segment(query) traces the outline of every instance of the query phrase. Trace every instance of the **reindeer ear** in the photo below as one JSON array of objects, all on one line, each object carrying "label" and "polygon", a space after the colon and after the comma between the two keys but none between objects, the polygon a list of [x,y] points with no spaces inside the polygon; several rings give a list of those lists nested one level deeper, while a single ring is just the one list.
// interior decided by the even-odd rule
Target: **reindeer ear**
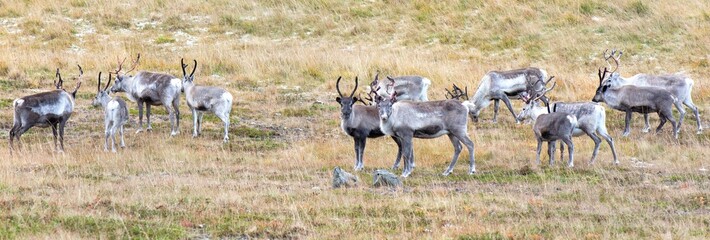
[{"label": "reindeer ear", "polygon": [[355,103],[359,100],[361,100],[357,97],[353,97],[353,103]]},{"label": "reindeer ear", "polygon": [[336,97],[336,102],[341,103],[341,98],[340,97]]}]

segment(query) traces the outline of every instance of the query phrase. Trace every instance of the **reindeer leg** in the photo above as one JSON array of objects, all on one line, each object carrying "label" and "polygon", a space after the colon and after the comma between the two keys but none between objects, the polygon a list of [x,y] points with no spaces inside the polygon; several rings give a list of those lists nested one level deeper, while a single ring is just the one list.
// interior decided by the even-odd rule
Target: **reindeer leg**
[{"label": "reindeer leg", "polygon": [[179,107],[180,99],[179,95],[173,99],[172,104],[174,110],[175,120],[175,133],[178,134],[180,133],[180,127],[179,129],[180,121],[180,112]]},{"label": "reindeer leg", "polygon": [[561,152],[560,156],[561,162],[564,158],[564,148],[563,144],[564,146],[563,142],[560,142],[559,147],[560,145],[560,152]]},{"label": "reindeer leg", "polygon": [[600,147],[601,143],[601,139],[597,136],[593,130],[589,129],[583,129],[584,132],[593,140],[595,145],[591,159],[589,163],[590,165],[594,163]]},{"label": "reindeer leg", "polygon": [[59,134],[60,148],[59,152],[62,153],[64,152],[64,143],[63,145],[64,137],[64,131],[66,123],[68,119],[62,119],[62,120],[59,124]]},{"label": "reindeer leg", "polygon": [[[661,111],[658,112],[658,113],[660,120],[660,122],[656,130],[656,133],[659,133],[667,121],[668,117]],[[675,129],[675,123],[673,123],[674,127],[674,131]]]},{"label": "reindeer leg", "polygon": [[394,165],[392,167],[393,170],[395,170],[399,168],[400,161],[402,156],[402,145],[400,141],[397,137],[392,136],[392,138],[395,142],[396,143],[398,148],[397,155]]},{"label": "reindeer leg", "polygon": [[499,108],[499,102],[500,100],[498,99],[494,99],[494,116],[492,121],[494,122],[492,123],[497,123],[497,119]]},{"label": "reindeer leg", "polygon": [[507,107],[509,111],[510,111],[516,122],[516,124],[517,124],[521,123],[517,120],[517,118],[516,114],[511,104],[510,99],[506,96],[508,95],[502,94],[502,98],[501,98]]},{"label": "reindeer leg", "polygon": [[597,131],[607,142],[610,146],[613,156],[614,160],[613,163],[615,164],[619,164],[619,163],[616,152],[613,139],[608,133],[606,127],[603,125],[601,125],[598,129]]},{"label": "reindeer leg", "polygon": [[[567,146],[568,146],[569,154],[568,168],[570,168],[574,167],[574,145],[571,139],[571,137],[567,136],[562,139]],[[598,138],[597,139],[598,141]]]},{"label": "reindeer leg", "polygon": [[358,169],[361,170],[364,168],[364,162],[363,160],[364,156],[364,152],[366,144],[367,138],[368,137],[364,136],[359,140],[361,141],[360,146],[359,152]]},{"label": "reindeer leg", "polygon": [[538,137],[537,138],[537,142],[536,155],[536,159],[537,165],[540,165],[541,163],[540,158],[542,146],[542,139]]},{"label": "reindeer leg", "polygon": [[693,112],[695,116],[697,124],[697,130],[696,134],[698,134],[702,133],[703,127],[702,129],[700,116],[698,109],[694,104],[691,98],[689,97],[684,100],[683,104],[690,108]]},{"label": "reindeer leg", "polygon": [[476,172],[475,161],[475,153],[474,144],[468,136],[466,132],[465,130],[463,133],[456,137],[466,146],[469,153],[469,175],[473,174]]},{"label": "reindeer leg", "polygon": [[[679,133],[681,125],[682,125],[684,118],[686,114],[686,111],[685,111],[683,106],[682,105],[679,101],[675,101],[674,104],[679,112],[680,113],[677,126],[676,129],[676,135]],[[670,116],[672,119],[673,117],[672,112]]]},{"label": "reindeer leg", "polygon": [[355,137],[353,137],[354,143],[354,150],[356,155],[355,160],[354,166],[353,168],[355,171],[359,171],[361,169],[358,169],[360,157],[360,153],[359,151],[360,147],[360,143],[361,143],[359,139],[361,137],[357,136]]},{"label": "reindeer leg", "polygon": [[121,141],[120,146],[121,148],[125,148],[124,133],[124,128],[123,124],[121,124],[120,129]]},{"label": "reindeer leg", "polygon": [[[148,103],[146,103],[146,116],[147,124],[146,131],[152,131],[152,126],[150,116],[151,118],[151,110],[152,106]],[[170,112],[169,110],[168,112]]]},{"label": "reindeer leg", "polygon": [[632,115],[632,112],[629,110],[626,111],[625,124],[625,129],[623,133],[622,132],[622,136],[627,137],[629,135],[630,129],[630,123]]},{"label": "reindeer leg", "polygon": [[109,120],[105,120],[105,131],[104,140],[105,138],[104,151],[107,152],[108,150],[108,143],[110,135],[110,122]]},{"label": "reindeer leg", "polygon": [[549,161],[549,165],[552,166],[554,165],[554,153],[556,149],[556,145],[557,141],[558,140],[548,141],[548,151]]},{"label": "reindeer leg", "polygon": [[139,126],[137,130],[136,129],[136,133],[139,133],[143,131],[143,102],[139,100],[137,102],[138,111],[139,121]]},{"label": "reindeer leg", "polygon": [[193,138],[197,137],[198,135],[198,116],[197,109],[196,111],[193,107],[192,111],[193,117]]},{"label": "reindeer leg", "polygon": [[[230,124],[229,113],[221,113],[223,114],[219,114],[219,118],[223,121],[224,125],[224,135],[223,142],[226,143],[227,143],[229,139],[228,134],[229,126]],[[201,117],[203,116],[200,116],[200,129],[201,127]],[[201,132],[201,129],[200,130]]]},{"label": "reindeer leg", "polygon": [[394,133],[399,136],[403,147],[404,159],[404,164],[403,171],[401,176],[406,178],[410,175],[413,169],[412,165],[414,156],[413,151],[413,132],[403,132],[399,133]]},{"label": "reindeer leg", "polygon": [[111,142],[112,152],[115,153],[116,153],[115,142],[116,144],[116,139],[115,134],[116,136],[116,131],[117,127],[115,122],[114,122],[111,127],[110,135],[111,137]]},{"label": "reindeer leg", "polygon": [[448,168],[444,171],[442,175],[447,176],[452,172],[462,149],[461,143],[457,137],[450,133],[448,136],[454,148],[454,153],[450,164]]},{"label": "reindeer leg", "polygon": [[53,134],[53,139],[55,150],[56,151],[58,151],[57,144],[57,138],[58,132],[57,134],[58,128],[58,123],[52,123],[51,126]]},{"label": "reindeer leg", "polygon": [[646,113],[644,113],[643,116],[644,116],[645,126],[642,130],[643,133],[645,133],[649,132],[651,127],[650,128],[649,119],[649,115]]}]

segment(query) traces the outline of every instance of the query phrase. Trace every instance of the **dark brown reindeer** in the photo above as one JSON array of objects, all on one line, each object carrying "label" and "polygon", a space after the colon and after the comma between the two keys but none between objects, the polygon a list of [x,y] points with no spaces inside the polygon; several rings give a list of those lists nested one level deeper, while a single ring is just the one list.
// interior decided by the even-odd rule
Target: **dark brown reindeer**
[{"label": "dark brown reindeer", "polygon": [[179,109],[180,93],[182,88],[181,79],[171,75],[167,74],[142,71],[133,76],[127,74],[136,68],[140,58],[140,54],[138,54],[137,59],[133,62],[133,66],[127,72],[121,72],[124,60],[118,63],[118,67],[115,71],[117,76],[110,92],[126,92],[126,96],[132,101],[136,102],[138,107],[139,121],[139,127],[135,133],[143,131],[143,106],[146,106],[147,131],[152,130],[150,119],[151,111],[151,106],[164,106],[169,114],[171,126],[171,136],[176,136],[179,132],[179,122],[180,114]]},{"label": "dark brown reindeer", "polygon": [[[81,78],[83,74],[82,68],[78,65],[80,74],[77,80],[77,86],[71,93],[63,89],[63,82],[58,68],[56,75],[58,79],[55,83],[56,90],[31,95],[15,99],[13,102],[14,112],[13,119],[13,125],[9,133],[9,139],[10,151],[12,154],[13,146],[13,140],[16,139],[21,146],[20,139],[21,135],[31,128],[35,126],[44,128],[51,127],[53,132],[55,149],[59,152],[63,152],[64,148],[63,142],[65,125],[71,116],[74,108],[76,94],[81,85]],[[57,145],[57,138],[59,135],[59,148]]]},{"label": "dark brown reindeer", "polygon": [[[662,88],[642,86],[624,85],[614,88],[610,81],[604,81],[606,74],[610,72],[605,67],[604,70],[598,69],[599,82],[599,86],[592,101],[597,102],[604,102],[612,108],[626,113],[624,136],[629,134],[629,128],[632,113],[636,112],[644,114],[655,112],[659,115],[661,121],[655,132],[659,132],[666,121],[670,121],[673,126],[674,137],[677,139],[685,112],[678,99],[670,92]],[[680,113],[680,121],[676,123],[676,121],[672,113],[672,109],[674,105]]]},{"label": "dark brown reindeer", "polygon": [[[683,73],[665,74],[661,75],[639,74],[627,78],[621,77],[619,72],[617,72],[619,65],[622,52],[614,50],[608,55],[607,54],[608,48],[603,55],[608,64],[609,59],[613,60],[616,66],[609,77],[606,80],[612,88],[629,85],[644,87],[657,87],[665,89],[678,98],[678,100],[693,111],[697,124],[697,134],[701,133],[703,129],[701,123],[700,116],[698,108],[694,105],[691,94],[694,85],[694,81]],[[648,114],[644,114],[645,126],[642,132],[648,132],[650,129]]]},{"label": "dark brown reindeer", "polygon": [[[378,112],[376,106],[358,105],[354,104],[361,99],[353,96],[358,86],[358,77],[355,78],[355,87],[350,95],[346,96],[342,94],[339,88],[339,84],[342,77],[338,77],[336,83],[336,87],[339,97],[336,97],[336,101],[341,105],[341,129],[350,136],[353,137],[356,156],[354,169],[358,171],[364,168],[363,157],[367,138],[378,138],[385,135],[380,129],[380,122]],[[401,155],[401,146],[398,140],[393,137],[398,147],[398,153],[393,168],[397,168]]]},{"label": "dark brown reindeer", "polygon": [[475,174],[474,145],[468,136],[467,125],[467,116],[469,109],[457,100],[429,101],[425,102],[405,101],[398,101],[396,92],[392,92],[389,97],[375,96],[380,119],[380,129],[386,134],[396,138],[401,142],[404,161],[403,177],[407,177],[412,173],[414,165],[413,138],[432,139],[447,134],[454,147],[454,154],[448,168],[444,171],[443,175],[449,175],[453,170],[462,149],[461,142],[467,147],[469,154],[469,174]]}]

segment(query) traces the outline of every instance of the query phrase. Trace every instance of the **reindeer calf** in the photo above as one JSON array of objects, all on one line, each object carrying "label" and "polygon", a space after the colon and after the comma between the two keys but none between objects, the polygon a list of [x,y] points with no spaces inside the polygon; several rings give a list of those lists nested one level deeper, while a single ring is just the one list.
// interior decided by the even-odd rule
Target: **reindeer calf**
[{"label": "reindeer calf", "polygon": [[116,142],[115,135],[118,129],[120,133],[120,147],[125,149],[124,132],[124,125],[128,122],[129,116],[126,102],[118,96],[111,98],[107,90],[111,83],[111,74],[109,74],[109,80],[103,90],[101,88],[101,72],[99,72],[97,94],[92,102],[92,106],[101,106],[104,110],[105,122],[105,138],[104,151],[108,151],[108,145],[109,137],[111,140],[111,146],[112,152],[116,152],[115,143]]}]

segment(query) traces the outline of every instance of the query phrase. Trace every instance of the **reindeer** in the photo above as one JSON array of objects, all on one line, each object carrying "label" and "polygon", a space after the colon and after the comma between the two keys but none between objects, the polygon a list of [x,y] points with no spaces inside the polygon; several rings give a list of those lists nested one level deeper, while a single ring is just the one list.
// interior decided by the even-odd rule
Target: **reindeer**
[{"label": "reindeer", "polygon": [[[541,114],[553,112],[561,112],[573,115],[577,118],[577,124],[574,129],[572,134],[573,138],[584,134],[588,135],[594,141],[595,145],[591,159],[589,164],[593,164],[597,155],[601,141],[597,134],[601,135],[607,142],[610,145],[614,160],[614,164],[619,164],[612,137],[608,134],[605,123],[606,117],[605,108],[597,103],[591,102],[558,102],[552,103],[552,111],[548,108],[539,105],[539,100],[544,95],[555,87],[556,84],[549,89],[545,89],[541,92],[530,93],[529,96],[533,96],[533,98],[528,99],[523,109],[517,116],[518,121],[522,121],[526,118],[530,118],[534,123]],[[564,155],[564,144],[560,142],[561,160]]]},{"label": "reindeer", "polygon": [[105,122],[105,138],[104,151],[108,151],[108,147],[109,137],[111,140],[111,146],[112,152],[116,152],[115,143],[116,141],[115,136],[117,129],[120,133],[120,147],[125,149],[124,132],[124,125],[128,122],[129,116],[126,102],[120,97],[116,96],[112,98],[107,90],[111,83],[111,73],[109,73],[109,79],[102,91],[101,86],[101,72],[99,72],[97,90],[97,94],[91,104],[96,107],[101,106],[104,110]]},{"label": "reindeer", "polygon": [[[607,80],[612,88],[614,88],[625,85],[659,87],[667,90],[680,100],[679,101],[692,110],[695,116],[697,124],[697,134],[701,134],[703,129],[702,127],[698,108],[694,105],[691,94],[694,85],[694,81],[683,73],[667,74],[661,75],[637,74],[628,78],[621,77],[617,71],[622,53],[620,50],[616,56],[617,50],[612,50],[611,54],[606,55],[608,48],[604,53],[604,58],[608,64],[609,59],[614,60],[616,67],[611,73],[610,77]],[[650,129],[648,114],[644,114],[645,127],[642,131],[647,133]]]},{"label": "reindeer", "polygon": [[[16,139],[21,146],[20,138],[22,134],[34,126],[45,128],[46,127],[51,127],[53,132],[55,150],[59,152],[64,152],[64,131],[66,123],[71,116],[75,103],[76,94],[81,85],[81,79],[83,72],[81,66],[78,66],[80,72],[75,89],[71,93],[63,89],[63,81],[58,68],[55,76],[59,79],[55,83],[56,90],[49,91],[18,98],[13,101],[14,112],[13,119],[13,125],[9,133],[9,139],[10,151],[12,154],[13,146],[13,140]],[[57,148],[57,135],[59,135],[60,146]]]},{"label": "reindeer", "polygon": [[[655,132],[659,132],[668,119],[673,126],[674,137],[677,139],[685,112],[678,99],[670,92],[662,88],[627,85],[620,86],[615,88],[611,86],[611,81],[604,81],[606,74],[610,72],[605,67],[604,70],[598,69],[599,82],[599,86],[596,91],[596,93],[592,100],[594,102],[604,102],[613,109],[626,112],[624,136],[628,136],[631,117],[632,112],[647,114],[655,111],[659,116],[661,121]],[[671,110],[674,104],[680,113],[680,119],[677,125]]]},{"label": "reindeer", "polygon": [[[528,68],[505,71],[491,71],[485,74],[481,80],[478,87],[471,100],[467,100],[462,103],[469,108],[469,115],[474,122],[478,122],[480,111],[488,106],[494,100],[494,113],[493,122],[497,123],[497,118],[499,106],[499,102],[501,99],[515,118],[516,115],[511,104],[510,99],[519,99],[523,96],[520,95],[530,89],[534,90],[538,90],[542,88],[546,82],[541,82],[537,80],[547,79],[547,73],[544,69],[532,68]],[[546,97],[542,99],[547,106],[548,102]]]},{"label": "reindeer", "polygon": [[[387,79],[383,81],[379,81],[379,70],[370,85],[370,92],[384,97],[389,97],[389,93],[384,89],[390,88],[394,88],[394,92],[398,94],[397,98],[401,100],[428,101],[428,89],[431,84],[431,80],[420,76],[400,76],[396,77],[386,76]],[[371,95],[369,101],[373,103]]]},{"label": "reindeer", "polygon": [[[378,112],[376,106],[356,105],[354,104],[361,99],[353,97],[358,87],[358,77],[355,78],[355,87],[349,96],[344,96],[339,89],[339,83],[342,77],[338,77],[336,84],[336,89],[339,95],[335,100],[341,105],[341,129],[350,136],[353,137],[356,156],[354,169],[358,171],[364,168],[363,157],[367,138],[378,138],[385,135],[380,129],[380,122]],[[399,161],[401,157],[401,145],[397,138],[392,137],[398,147],[398,153],[393,168],[398,168]]]},{"label": "reindeer", "polygon": [[144,71],[139,72],[136,76],[127,75],[137,67],[140,57],[139,53],[130,70],[122,73],[122,66],[125,60],[119,62],[118,67],[115,71],[116,77],[114,84],[111,88],[111,92],[126,92],[126,96],[132,101],[136,102],[138,107],[139,121],[139,128],[135,131],[138,133],[143,131],[143,106],[146,105],[147,131],[153,131],[150,120],[151,110],[151,106],[156,106],[163,105],[169,114],[171,126],[171,136],[176,136],[179,132],[179,122],[180,114],[179,110],[180,92],[182,88],[180,79],[168,74],[156,73]]},{"label": "reindeer", "polygon": [[187,75],[186,70],[188,66],[181,58],[181,66],[183,74],[182,91],[185,93],[187,105],[191,110],[193,114],[193,137],[196,137],[201,134],[202,118],[204,112],[212,112],[224,122],[224,135],[223,142],[227,143],[229,139],[228,133],[230,122],[230,116],[233,99],[232,95],[227,91],[219,87],[203,86],[194,85],[194,75],[197,65],[197,61],[194,59],[194,67],[190,75]]},{"label": "reindeer", "polygon": [[457,100],[430,101],[426,102],[398,101],[396,91],[387,97],[376,95],[376,103],[380,118],[380,129],[386,134],[397,138],[401,145],[404,156],[404,168],[401,177],[408,177],[412,172],[414,167],[413,138],[432,139],[444,135],[448,136],[454,147],[454,153],[451,163],[442,175],[448,175],[452,172],[462,148],[461,143],[467,146],[469,154],[469,174],[475,174],[474,145],[467,134],[467,114],[469,109]]}]

